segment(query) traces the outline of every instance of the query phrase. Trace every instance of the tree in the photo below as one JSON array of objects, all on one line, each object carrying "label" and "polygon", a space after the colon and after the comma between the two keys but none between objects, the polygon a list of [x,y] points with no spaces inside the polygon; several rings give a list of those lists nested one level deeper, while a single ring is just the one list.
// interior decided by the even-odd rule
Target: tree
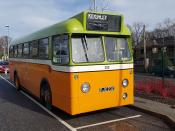
[{"label": "tree", "polygon": [[145,24],[141,22],[136,22],[131,26],[129,26],[130,29],[132,33],[132,38],[135,46],[138,45],[142,40],[143,42],[143,28]]},{"label": "tree", "polygon": [[[2,36],[4,37],[0,37],[0,59],[5,53],[7,56],[8,50],[8,46],[7,48],[8,44],[9,43],[10,43],[12,39],[7,36]],[[5,51],[4,49],[5,47]]]},{"label": "tree", "polygon": [[6,37],[0,37],[0,48],[4,48],[6,46],[7,42],[6,41]]},{"label": "tree", "polygon": [[175,36],[175,22],[169,18],[167,18],[163,21],[164,27],[165,29],[163,30],[167,30],[167,34],[168,32],[167,36]]},{"label": "tree", "polygon": [[88,8],[92,11],[99,11],[103,12],[107,10],[111,10],[110,7],[110,1],[112,0],[97,0],[99,1],[95,0],[89,0],[91,1],[90,8]]},{"label": "tree", "polygon": [[167,18],[162,22],[157,24],[157,25],[153,32],[155,38],[163,38],[168,37],[175,36],[175,22],[169,18]]},{"label": "tree", "polygon": [[0,39],[0,58],[3,56],[4,52],[5,40],[2,36]]},{"label": "tree", "polygon": [[171,27],[173,27],[171,26],[175,23],[169,18],[166,18],[163,22],[164,27],[167,29],[169,29]]}]

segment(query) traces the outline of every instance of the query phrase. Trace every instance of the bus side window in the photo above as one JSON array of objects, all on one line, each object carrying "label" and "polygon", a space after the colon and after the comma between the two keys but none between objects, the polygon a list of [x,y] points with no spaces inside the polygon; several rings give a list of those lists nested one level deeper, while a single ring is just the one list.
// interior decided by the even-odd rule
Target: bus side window
[{"label": "bus side window", "polygon": [[29,54],[29,44],[28,43],[24,43],[23,48],[23,56],[24,58],[28,58]]},{"label": "bus side window", "polygon": [[40,39],[39,42],[39,58],[42,59],[48,59],[49,57],[49,39],[47,38],[43,38],[45,39]]},{"label": "bus side window", "polygon": [[18,54],[18,50],[17,46],[18,45],[14,46],[14,57],[16,58]]},{"label": "bus side window", "polygon": [[69,50],[68,43],[68,39],[67,35],[62,35],[64,36],[54,36],[53,39],[53,63],[58,64],[68,64],[69,60]]},{"label": "bus side window", "polygon": [[22,57],[22,46],[24,45],[20,44],[18,46],[18,56],[19,58]]},{"label": "bus side window", "polygon": [[30,58],[34,58],[34,59],[38,57],[38,41],[34,41],[30,43]]},{"label": "bus side window", "polygon": [[14,50],[13,46],[10,46],[9,50],[9,54],[10,58],[13,58],[14,52]]}]

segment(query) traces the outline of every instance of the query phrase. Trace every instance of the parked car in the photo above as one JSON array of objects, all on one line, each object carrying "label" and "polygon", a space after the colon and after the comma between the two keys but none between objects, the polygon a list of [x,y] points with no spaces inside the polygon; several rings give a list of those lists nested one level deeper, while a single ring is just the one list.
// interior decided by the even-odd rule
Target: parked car
[{"label": "parked car", "polygon": [[163,69],[162,65],[162,61],[160,59],[156,59],[155,61],[154,59],[154,65],[152,67],[152,73],[155,75],[162,76],[163,75],[163,71],[164,71],[164,75],[167,76],[171,77],[169,78],[174,78],[175,76],[175,67],[169,64],[168,66],[167,62],[165,62],[164,67]]},{"label": "parked car", "polygon": [[7,72],[8,74],[9,70],[9,63],[6,61],[0,61],[0,73],[6,73]]}]

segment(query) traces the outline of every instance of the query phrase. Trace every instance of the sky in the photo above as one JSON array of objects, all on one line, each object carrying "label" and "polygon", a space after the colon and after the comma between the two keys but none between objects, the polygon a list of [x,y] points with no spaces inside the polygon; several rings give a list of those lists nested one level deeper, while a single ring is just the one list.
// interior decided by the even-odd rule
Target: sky
[{"label": "sky", "polygon": [[[66,19],[82,11],[90,9],[91,4],[91,0],[27,0],[29,1],[21,0],[0,0],[0,36],[7,35],[7,28],[4,26],[9,25],[10,27],[10,36],[14,39],[33,32],[48,26]],[[142,22],[148,25],[149,29],[153,29],[157,24],[168,18],[175,20],[175,14],[174,16],[175,8],[175,0],[97,0],[97,5],[101,6],[107,3],[103,3],[103,1],[109,1],[108,6],[108,12],[114,12],[119,13],[124,15],[125,19],[125,23],[131,25],[135,22]]]}]

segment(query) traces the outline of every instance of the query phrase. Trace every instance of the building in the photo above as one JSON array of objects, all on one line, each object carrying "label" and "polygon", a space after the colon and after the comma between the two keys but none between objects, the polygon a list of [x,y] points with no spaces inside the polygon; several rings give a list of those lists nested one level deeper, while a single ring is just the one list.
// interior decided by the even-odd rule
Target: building
[{"label": "building", "polygon": [[[169,64],[171,64],[175,66],[175,37],[170,35],[163,37],[156,37],[153,35],[152,35],[153,37],[146,41],[146,55],[147,59],[145,64],[144,59],[144,46],[143,42],[142,42],[136,46],[135,46],[134,50],[134,54],[135,70],[137,72],[152,72],[152,67],[154,66],[156,58],[157,59],[162,59],[162,52],[164,49],[164,55],[166,55],[166,58]],[[146,69],[144,68],[146,67]],[[146,66],[145,65],[146,63]]]}]

